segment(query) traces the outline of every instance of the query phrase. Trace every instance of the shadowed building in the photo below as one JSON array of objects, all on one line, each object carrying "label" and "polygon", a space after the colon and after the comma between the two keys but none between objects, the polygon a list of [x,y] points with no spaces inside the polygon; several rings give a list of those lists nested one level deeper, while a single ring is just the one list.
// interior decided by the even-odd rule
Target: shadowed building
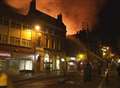
[{"label": "shadowed building", "polygon": [[4,69],[8,68],[9,71],[12,72],[28,71],[34,71],[38,72],[43,71],[49,71],[60,70],[61,68],[61,58],[63,58],[65,57],[64,46],[66,35],[66,28],[62,21],[62,15],[60,14],[57,19],[53,18],[48,15],[37,10],[36,9],[36,4],[35,0],[33,0],[29,11],[27,15],[22,15],[16,12],[16,9],[10,7],[2,2],[0,2],[0,67],[1,69],[5,68]]}]

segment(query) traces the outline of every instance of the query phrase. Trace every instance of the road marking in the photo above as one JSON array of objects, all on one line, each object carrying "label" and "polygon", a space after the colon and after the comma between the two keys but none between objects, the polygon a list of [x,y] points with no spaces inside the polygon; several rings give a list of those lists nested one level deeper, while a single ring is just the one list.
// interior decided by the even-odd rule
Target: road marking
[{"label": "road marking", "polygon": [[109,73],[108,74],[108,69],[106,69],[106,71],[104,73],[103,78],[100,83],[98,87],[98,88],[102,88],[103,87],[103,83],[106,81],[106,77],[107,77]]},{"label": "road marking", "polygon": [[105,78],[103,78],[98,87],[98,88],[102,88],[103,84],[105,80]]}]

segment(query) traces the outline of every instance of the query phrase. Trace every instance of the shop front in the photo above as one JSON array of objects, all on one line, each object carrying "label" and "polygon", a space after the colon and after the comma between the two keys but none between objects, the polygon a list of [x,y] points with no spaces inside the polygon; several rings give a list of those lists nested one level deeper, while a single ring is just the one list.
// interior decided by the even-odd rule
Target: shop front
[{"label": "shop front", "polygon": [[67,62],[68,66],[67,64],[68,72],[75,72],[77,69],[77,62],[75,57],[69,57]]},{"label": "shop front", "polygon": [[12,56],[11,55],[9,52],[1,51],[0,52],[0,70],[5,71],[6,71],[6,70],[8,67],[8,58]]},{"label": "shop front", "polygon": [[66,68],[65,64],[66,66],[65,62],[65,61],[66,60],[62,61],[64,59],[59,56],[54,54],[51,54],[53,55],[46,53],[44,57],[44,61],[43,59],[44,65],[44,71],[51,72],[59,72],[63,70],[65,68]]},{"label": "shop front", "polygon": [[47,72],[51,72],[53,69],[53,60],[54,59],[50,58],[49,54],[45,54],[44,59],[44,70]]},{"label": "shop front", "polygon": [[34,70],[34,69],[33,66],[34,68],[33,63],[33,58],[32,54],[24,54],[12,53],[11,55],[11,52],[9,57],[4,56],[7,54],[5,52],[3,57],[1,54],[0,59],[0,70],[3,70],[8,72],[12,74],[20,74],[21,72],[25,72],[23,73],[28,72],[33,72]]}]

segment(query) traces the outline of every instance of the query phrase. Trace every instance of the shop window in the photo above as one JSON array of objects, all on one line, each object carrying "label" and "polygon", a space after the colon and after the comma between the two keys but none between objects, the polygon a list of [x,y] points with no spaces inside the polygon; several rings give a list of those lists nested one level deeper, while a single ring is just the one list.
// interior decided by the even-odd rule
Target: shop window
[{"label": "shop window", "polygon": [[49,62],[49,56],[50,55],[46,54],[44,60],[44,62]]},{"label": "shop window", "polygon": [[52,59],[51,61],[48,54],[45,54],[44,63],[44,67],[46,71],[51,71],[53,66],[52,61]]},{"label": "shop window", "polygon": [[17,72],[19,67],[19,63],[18,60],[9,60],[9,71],[13,72]]},{"label": "shop window", "polygon": [[33,68],[32,60],[20,60],[19,70],[21,71],[24,70],[32,70]]},{"label": "shop window", "polygon": [[56,69],[59,70],[60,68],[60,60],[58,58],[56,61]]},{"label": "shop window", "polygon": [[6,65],[6,60],[0,60],[0,70],[6,70],[7,64]]}]

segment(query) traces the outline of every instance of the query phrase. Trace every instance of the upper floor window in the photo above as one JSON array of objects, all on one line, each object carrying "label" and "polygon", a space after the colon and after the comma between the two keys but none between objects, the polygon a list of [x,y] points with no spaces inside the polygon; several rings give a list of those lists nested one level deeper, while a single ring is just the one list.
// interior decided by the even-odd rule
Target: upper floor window
[{"label": "upper floor window", "polygon": [[12,37],[10,37],[10,44],[15,45],[20,45],[20,38]]},{"label": "upper floor window", "polygon": [[40,44],[41,41],[41,37],[40,36],[38,37],[36,43],[37,41],[37,45],[36,46],[40,47],[41,42]]},{"label": "upper floor window", "polygon": [[6,35],[1,35],[0,33],[0,43],[6,44],[8,41],[8,36]]},{"label": "upper floor window", "polygon": [[6,17],[1,16],[0,19],[0,24],[5,25],[9,25],[9,19]]},{"label": "upper floor window", "polygon": [[27,47],[31,47],[31,42],[32,44],[31,40],[23,39],[22,40],[22,46]]},{"label": "upper floor window", "polygon": [[21,28],[21,24],[15,21],[11,21],[11,27],[14,28]]}]

